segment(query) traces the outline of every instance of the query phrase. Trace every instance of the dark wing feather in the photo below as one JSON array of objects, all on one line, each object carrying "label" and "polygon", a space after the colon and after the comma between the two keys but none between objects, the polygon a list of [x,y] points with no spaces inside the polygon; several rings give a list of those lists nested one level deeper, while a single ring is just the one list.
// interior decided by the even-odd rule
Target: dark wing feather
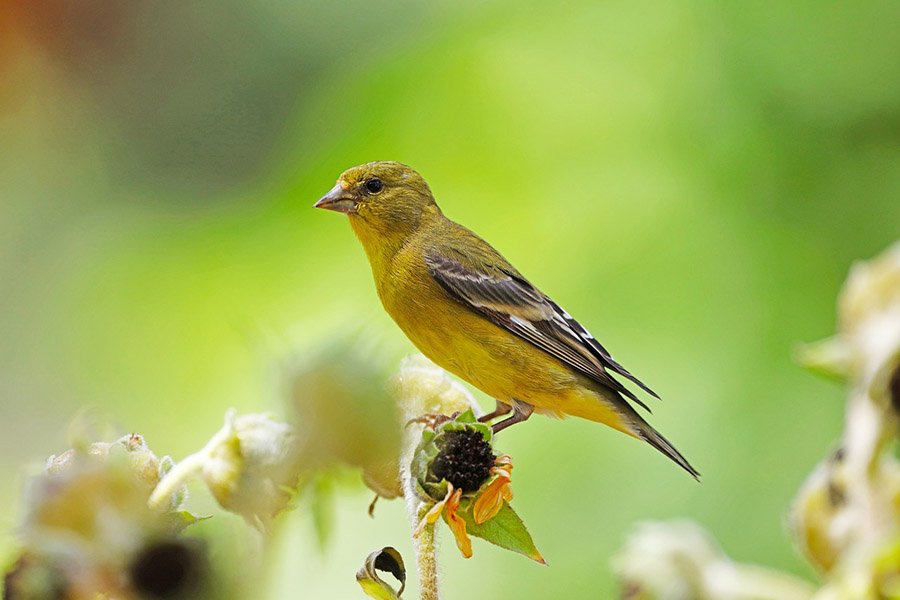
[{"label": "dark wing feather", "polygon": [[636,384],[647,393],[658,399],[660,398],[656,393],[612,358],[608,351],[576,320],[549,298],[546,298],[547,302],[553,307],[555,311],[563,317],[567,323],[590,348],[605,367],[626,378]]},{"label": "dark wing feather", "polygon": [[611,376],[608,369],[629,379],[654,396],[658,396],[615,361],[588,331],[556,304],[515,272],[497,268],[494,273],[471,270],[452,258],[430,253],[424,259],[431,275],[453,298],[486,317],[492,322],[516,335],[595,381],[624,395],[649,411],[648,407],[618,381]]}]

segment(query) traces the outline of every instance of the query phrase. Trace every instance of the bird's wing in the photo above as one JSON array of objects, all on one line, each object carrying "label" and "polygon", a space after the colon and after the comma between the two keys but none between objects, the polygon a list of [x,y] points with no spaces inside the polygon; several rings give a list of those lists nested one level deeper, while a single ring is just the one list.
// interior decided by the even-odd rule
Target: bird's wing
[{"label": "bird's wing", "polygon": [[505,269],[499,266],[488,269],[474,270],[451,258],[435,253],[430,253],[424,257],[430,274],[453,298],[486,317],[492,322],[518,336],[577,371],[605,386],[619,392],[649,410],[634,394],[609,374],[608,369],[627,378],[655,397],[655,393],[615,361],[585,328],[560,307],[512,269]]}]

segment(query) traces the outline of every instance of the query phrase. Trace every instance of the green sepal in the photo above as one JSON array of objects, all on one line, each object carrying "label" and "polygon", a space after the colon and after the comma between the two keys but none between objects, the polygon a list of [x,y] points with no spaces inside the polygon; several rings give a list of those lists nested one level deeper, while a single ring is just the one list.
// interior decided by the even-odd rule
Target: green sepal
[{"label": "green sepal", "polygon": [[479,422],[475,416],[473,411],[470,409],[456,416],[454,419],[446,421],[435,428],[434,433],[436,435],[449,431],[475,430],[481,433],[487,443],[492,444],[493,434],[490,426]]},{"label": "green sepal", "polygon": [[446,497],[448,485],[444,480],[436,481],[433,476],[429,478],[429,467],[440,452],[439,441],[442,436],[449,432],[472,430],[479,432],[487,443],[491,445],[493,435],[491,427],[478,422],[473,410],[468,410],[432,429],[426,427],[423,431],[421,440],[415,451],[411,466],[411,473],[414,479],[418,484],[417,489],[421,494],[423,500],[430,499],[438,502]]},{"label": "green sepal", "polygon": [[476,423],[478,422],[473,410],[470,409],[457,415],[453,420],[448,422],[449,423],[455,422],[460,423]]},{"label": "green sepal", "polygon": [[188,527],[199,522],[213,518],[209,515],[205,516],[199,516],[187,511],[184,510],[180,511],[172,511],[164,514],[164,518],[169,519],[171,533],[178,534]]}]

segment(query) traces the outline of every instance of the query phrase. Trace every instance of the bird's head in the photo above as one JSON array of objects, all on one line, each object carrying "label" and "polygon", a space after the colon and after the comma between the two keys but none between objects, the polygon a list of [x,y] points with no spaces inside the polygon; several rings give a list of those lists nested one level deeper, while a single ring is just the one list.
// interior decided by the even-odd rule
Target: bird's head
[{"label": "bird's head", "polygon": [[355,229],[371,229],[382,233],[400,234],[413,232],[421,221],[424,214],[437,208],[427,183],[417,172],[402,163],[387,161],[378,161],[353,167],[342,173],[334,187],[316,203],[315,207],[341,212],[348,215]]}]

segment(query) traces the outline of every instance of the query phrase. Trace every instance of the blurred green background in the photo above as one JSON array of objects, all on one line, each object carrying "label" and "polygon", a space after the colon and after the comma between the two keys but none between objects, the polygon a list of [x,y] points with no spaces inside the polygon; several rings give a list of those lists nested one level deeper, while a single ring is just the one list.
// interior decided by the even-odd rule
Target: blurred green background
[{"label": "blurred green background", "polygon": [[[683,1],[463,2],[194,2],[113,3],[100,0],[5,0],[0,15],[0,497],[3,507],[0,557],[11,558],[26,467],[66,447],[66,427],[82,407],[93,406],[99,418],[144,434],[155,451],[180,457],[197,448],[219,427],[225,408],[278,411],[285,362],[354,327],[388,345],[396,359],[413,350],[379,307],[365,258],[343,217],[310,209],[344,168],[373,159],[400,159],[424,173],[446,214],[479,232],[596,334],[619,360],[663,395],[651,420],[704,474],[701,486],[652,450],[593,423],[536,418],[501,437],[502,449],[516,457],[515,502],[551,567],[545,568],[476,540],[474,560],[464,561],[445,534],[441,557],[447,598],[609,598],[615,593],[607,562],[631,526],[639,520],[689,516],[711,529],[732,556],[811,576],[782,526],[787,506],[806,474],[828,452],[841,428],[843,389],[804,372],[790,361],[794,345],[833,333],[835,296],[853,260],[873,256],[900,235],[900,4],[893,2],[696,3]],[[381,503],[374,521],[365,514],[370,495],[361,485],[341,484],[334,496],[333,538],[321,548],[306,506],[286,516],[267,568],[267,598],[362,597],[352,576],[370,550],[394,544],[412,561],[402,503]],[[207,528],[239,529],[235,519],[219,514]]]}]

